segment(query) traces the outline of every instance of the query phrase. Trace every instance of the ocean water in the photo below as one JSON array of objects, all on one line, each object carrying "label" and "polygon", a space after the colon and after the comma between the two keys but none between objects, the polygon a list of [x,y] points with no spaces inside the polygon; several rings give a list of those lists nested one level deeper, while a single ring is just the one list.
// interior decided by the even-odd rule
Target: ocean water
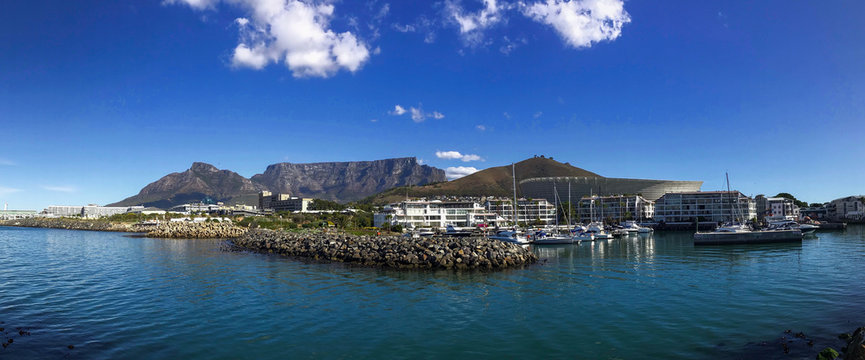
[{"label": "ocean water", "polygon": [[[812,358],[823,346],[841,347],[836,335],[865,325],[865,227],[852,225],[845,231],[820,232],[799,244],[694,247],[688,232],[671,232],[602,242],[532,248],[543,259],[537,266],[500,272],[394,271],[315,262],[260,254],[222,251],[221,240],[174,240],[135,238],[117,233],[0,227],[0,329],[0,343],[9,338],[15,341],[0,351],[1,359],[66,358],[79,359],[196,358],[218,359],[349,358],[489,358],[541,357],[602,359],[686,358],[691,359],[740,358]],[[792,337],[786,330],[805,333],[812,346]],[[781,343],[789,343],[789,354],[783,353]]]}]

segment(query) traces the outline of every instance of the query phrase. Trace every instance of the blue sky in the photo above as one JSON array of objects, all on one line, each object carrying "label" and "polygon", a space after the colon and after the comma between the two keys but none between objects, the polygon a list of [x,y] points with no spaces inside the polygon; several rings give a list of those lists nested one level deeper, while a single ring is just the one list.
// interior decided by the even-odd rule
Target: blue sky
[{"label": "blue sky", "polygon": [[0,199],[14,209],[40,209],[50,204],[110,203],[130,196],[165,174],[182,171],[199,160],[251,177],[272,163],[364,160],[415,156],[438,168],[487,168],[543,154],[609,177],[705,180],[704,191],[722,188],[725,170],[729,172],[733,186],[748,194],[790,192],[811,203],[865,192],[865,66],[865,27],[860,19],[865,7],[862,1],[807,2],[556,0],[348,1],[242,0],[104,1],[30,1],[0,2]]}]

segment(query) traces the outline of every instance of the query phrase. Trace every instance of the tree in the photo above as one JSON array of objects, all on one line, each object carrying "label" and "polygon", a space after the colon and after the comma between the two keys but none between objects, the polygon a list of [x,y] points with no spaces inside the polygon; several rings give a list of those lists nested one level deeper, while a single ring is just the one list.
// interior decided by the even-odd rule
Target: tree
[{"label": "tree", "polygon": [[792,194],[786,193],[780,193],[775,196],[775,197],[779,197],[789,199],[793,201],[796,206],[801,207],[807,207],[808,205],[806,202],[800,201],[793,196]]}]

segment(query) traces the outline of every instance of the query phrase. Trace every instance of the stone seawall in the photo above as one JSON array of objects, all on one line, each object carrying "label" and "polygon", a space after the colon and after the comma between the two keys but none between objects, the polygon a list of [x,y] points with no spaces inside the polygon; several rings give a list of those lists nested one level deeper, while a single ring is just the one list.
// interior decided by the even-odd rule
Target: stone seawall
[{"label": "stone seawall", "polygon": [[499,269],[521,267],[534,263],[539,259],[530,251],[514,244],[478,237],[458,238],[450,237],[413,239],[399,236],[357,236],[341,234],[307,233],[295,233],[266,230],[251,230],[245,235],[232,241],[235,247],[246,250],[315,259],[351,263],[361,265],[405,269]]},{"label": "stone seawall", "polygon": [[29,218],[27,219],[0,221],[0,226],[8,226],[80,230],[146,233],[146,237],[163,238],[233,238],[241,236],[246,233],[247,229],[235,226],[230,223],[206,222],[202,223],[182,222],[164,222],[156,226],[145,226],[137,224],[113,222],[97,219],[92,220],[69,218]]},{"label": "stone seawall", "polygon": [[107,231],[118,232],[142,232],[147,230],[135,224],[125,223],[117,223],[96,219],[92,220],[67,218],[28,218],[22,219],[0,221],[0,225],[5,226],[44,228],[75,230]]},{"label": "stone seawall", "polygon": [[230,223],[221,223],[217,222],[203,223],[177,222],[166,222],[154,227],[150,227],[147,231],[147,237],[162,238],[183,238],[187,239],[200,238],[235,238],[244,235],[248,230],[245,228],[238,227]]}]

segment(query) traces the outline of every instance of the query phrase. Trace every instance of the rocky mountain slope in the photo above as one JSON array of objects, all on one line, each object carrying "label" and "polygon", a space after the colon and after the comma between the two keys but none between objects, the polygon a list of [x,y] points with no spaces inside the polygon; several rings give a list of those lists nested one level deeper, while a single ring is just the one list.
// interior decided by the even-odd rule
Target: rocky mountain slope
[{"label": "rocky mountain slope", "polygon": [[238,203],[257,204],[257,193],[262,190],[285,193],[297,196],[318,198],[343,202],[358,200],[395,187],[411,185],[423,185],[446,180],[444,170],[420,164],[413,157],[371,161],[315,163],[305,164],[281,163],[268,166],[265,172],[248,179],[230,170],[220,170],[209,164],[196,162],[186,171],[167,175],[143,188],[138,194],[111,205],[116,206],[142,205],[163,208],[190,202],[199,202],[206,198],[231,204]]},{"label": "rocky mountain slope", "polygon": [[[404,199],[407,191],[410,197],[457,196],[499,196],[510,197],[513,193],[513,179],[511,165],[506,165],[486,169],[452,181],[417,187],[404,188],[397,188],[375,195],[363,201],[377,204],[384,204]],[[598,174],[573,166],[568,163],[561,163],[550,158],[536,157],[524,160],[515,164],[516,182],[527,178],[567,176],[588,177],[602,177]]]},{"label": "rocky mountain slope", "polygon": [[274,192],[297,194],[309,197],[338,201],[354,201],[395,187],[409,185],[422,185],[446,180],[444,171],[433,167],[418,164],[415,158],[398,158],[372,161],[311,163],[303,164],[281,163],[268,166],[264,173],[253,176],[250,180]]}]

